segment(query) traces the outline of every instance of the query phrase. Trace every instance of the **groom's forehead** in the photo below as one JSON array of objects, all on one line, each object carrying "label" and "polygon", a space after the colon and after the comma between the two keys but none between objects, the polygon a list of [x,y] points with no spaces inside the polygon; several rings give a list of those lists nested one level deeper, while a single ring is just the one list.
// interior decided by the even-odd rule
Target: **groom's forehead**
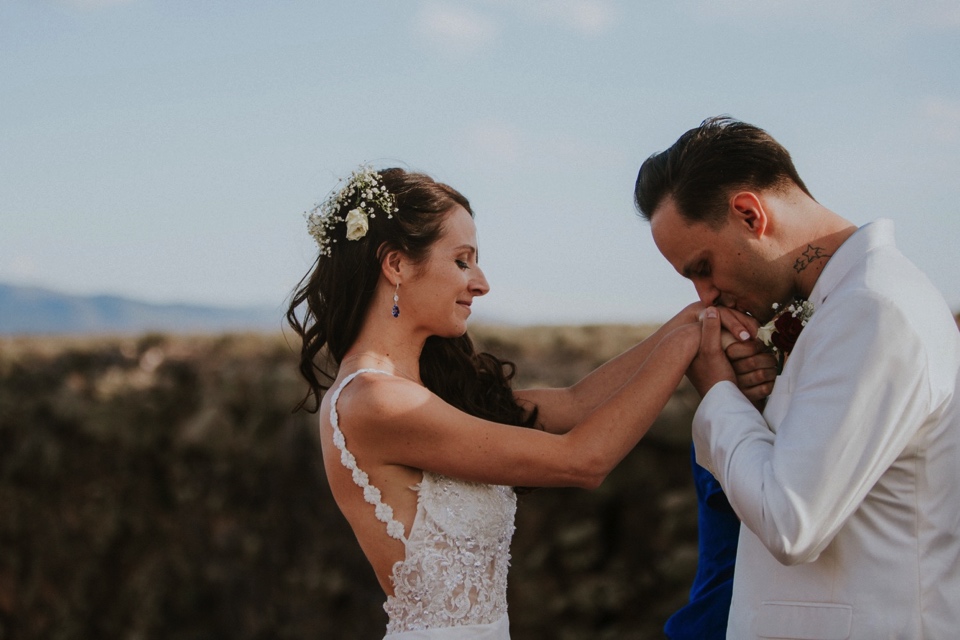
[{"label": "groom's forehead", "polygon": [[671,198],[665,198],[655,210],[650,219],[651,229],[655,242],[663,253],[662,244],[708,245],[717,234],[717,230],[702,222],[692,222],[683,217]]},{"label": "groom's forehead", "polygon": [[661,253],[678,273],[689,279],[698,271],[702,269],[702,263],[710,260],[713,247],[718,243],[717,232],[705,223],[691,223],[681,216],[671,201],[664,206],[658,207],[651,219],[651,230],[654,241]]}]

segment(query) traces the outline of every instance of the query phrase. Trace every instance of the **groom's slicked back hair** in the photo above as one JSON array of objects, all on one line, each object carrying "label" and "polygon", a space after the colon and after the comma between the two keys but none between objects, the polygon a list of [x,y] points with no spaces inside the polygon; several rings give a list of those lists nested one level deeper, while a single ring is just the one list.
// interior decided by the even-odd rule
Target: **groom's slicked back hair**
[{"label": "groom's slicked back hair", "polygon": [[704,222],[716,227],[722,226],[726,219],[726,201],[733,189],[769,189],[791,182],[810,195],[793,164],[789,152],[764,130],[725,116],[704,120],[699,127],[687,131],[667,150],[652,155],[641,166],[635,186],[635,203],[642,216],[648,221],[666,196],[672,196],[681,216],[689,222]]}]

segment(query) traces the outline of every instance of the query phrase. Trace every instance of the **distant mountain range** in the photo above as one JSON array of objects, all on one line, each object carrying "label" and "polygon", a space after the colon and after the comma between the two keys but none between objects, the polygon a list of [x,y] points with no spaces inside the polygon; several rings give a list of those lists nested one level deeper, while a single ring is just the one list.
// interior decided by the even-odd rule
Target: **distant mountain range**
[{"label": "distant mountain range", "polygon": [[65,294],[43,288],[0,284],[0,334],[128,334],[152,331],[175,333],[216,333],[228,331],[280,331],[284,309],[265,307],[244,307],[236,308],[183,304],[153,304],[110,295],[81,296]]}]

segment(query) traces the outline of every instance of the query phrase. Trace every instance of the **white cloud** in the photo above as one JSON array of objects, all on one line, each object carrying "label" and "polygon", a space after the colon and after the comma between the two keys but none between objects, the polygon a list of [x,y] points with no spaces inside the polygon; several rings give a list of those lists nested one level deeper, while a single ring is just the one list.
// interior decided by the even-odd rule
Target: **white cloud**
[{"label": "white cloud", "polygon": [[[436,0],[430,0],[421,3],[415,19],[415,28],[419,35],[449,53],[460,54],[474,53],[494,43],[502,31],[498,19],[505,20],[518,17],[525,21],[559,26],[589,36],[593,36],[606,32],[614,25],[617,13],[612,0],[484,0],[471,6]],[[126,0],[75,0],[89,2]]]},{"label": "white cloud", "polygon": [[554,21],[574,30],[589,35],[596,35],[607,31],[614,23],[615,11],[613,5],[605,0],[543,0],[528,3],[530,10],[548,20]]},{"label": "white cloud", "polygon": [[606,31],[613,26],[617,12],[613,3],[609,0],[487,0],[487,4],[505,9],[542,23],[553,23],[586,35],[596,35]]},{"label": "white cloud", "polygon": [[436,2],[426,2],[421,5],[416,20],[417,30],[421,35],[447,51],[457,53],[470,53],[481,49],[495,40],[499,31],[495,22],[490,18],[468,7]]},{"label": "white cloud", "polygon": [[134,0],[58,0],[63,4],[73,8],[85,11],[95,11],[121,5],[134,3]]}]

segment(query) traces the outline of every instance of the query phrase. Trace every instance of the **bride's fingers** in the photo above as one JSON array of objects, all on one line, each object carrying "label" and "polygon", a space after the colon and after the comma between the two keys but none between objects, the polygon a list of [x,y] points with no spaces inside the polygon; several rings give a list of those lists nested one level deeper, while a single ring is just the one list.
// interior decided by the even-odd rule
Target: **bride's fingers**
[{"label": "bride's fingers", "polygon": [[736,310],[723,307],[718,308],[720,320],[724,328],[740,340],[744,341],[749,340],[755,336],[759,325],[753,318]]}]

